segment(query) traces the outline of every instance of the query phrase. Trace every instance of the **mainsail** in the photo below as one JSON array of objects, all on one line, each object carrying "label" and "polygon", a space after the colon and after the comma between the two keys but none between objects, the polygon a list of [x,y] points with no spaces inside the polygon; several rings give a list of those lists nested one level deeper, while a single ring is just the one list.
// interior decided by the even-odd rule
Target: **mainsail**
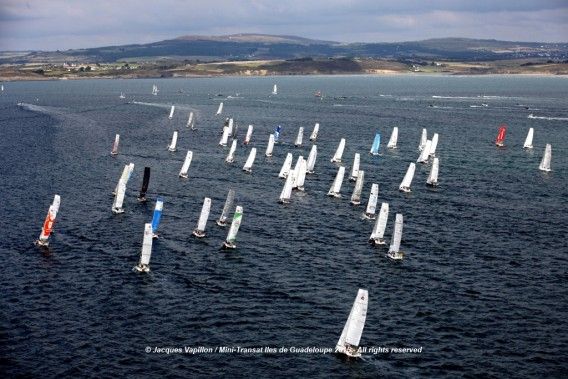
[{"label": "mainsail", "polygon": [[351,357],[360,357],[361,355],[359,345],[365,323],[368,305],[368,291],[363,289],[359,289],[348,318],[336,346],[335,351]]},{"label": "mainsail", "polygon": [[138,198],[139,201],[146,201],[146,194],[148,189],[150,177],[150,167],[145,167],[144,169],[144,173],[142,185],[140,191]]},{"label": "mainsail", "polygon": [[379,153],[380,144],[381,136],[380,138],[380,133],[376,133],[372,146],[370,152],[370,154],[374,155],[378,155]]},{"label": "mainsail", "polygon": [[389,249],[389,253],[399,253],[403,227],[403,215],[401,214],[396,214],[394,233]]},{"label": "mainsail", "polygon": [[361,201],[361,196],[364,180],[364,171],[359,169],[357,179],[355,185],[354,191],[351,198],[351,204],[355,205],[359,205]]},{"label": "mainsail", "polygon": [[340,191],[345,171],[345,166],[340,166],[337,173],[333,183],[328,193],[329,196],[340,197]]},{"label": "mainsail", "polygon": [[526,149],[531,149],[533,148],[532,141],[533,143],[534,128],[530,127],[523,147]]},{"label": "mainsail", "polygon": [[544,155],[539,166],[540,171],[550,172],[551,170],[551,144],[546,144]]},{"label": "mainsail", "polygon": [[152,224],[146,223],[144,229],[144,234],[142,247],[140,259],[138,265],[134,267],[134,270],[141,272],[150,272],[149,263],[151,257],[152,249],[152,240],[153,236],[152,229]]},{"label": "mainsail", "polygon": [[375,213],[376,211],[376,207],[378,199],[379,185],[375,183],[372,184],[372,185],[370,194],[369,199],[365,213],[366,218],[374,218]]},{"label": "mainsail", "polygon": [[60,205],[60,196],[56,194],[53,201],[48,210],[48,212],[43,224],[43,226],[39,238],[36,243],[41,246],[48,246],[49,242],[48,241],[51,234]]},{"label": "mainsail", "polygon": [[307,166],[306,170],[308,174],[314,173],[314,167],[316,162],[317,156],[317,145],[312,145],[312,147],[309,154],[307,162]]},{"label": "mainsail", "polygon": [[419,150],[422,151],[426,145],[427,141],[427,129],[423,128],[422,131],[421,138],[419,146]]},{"label": "mainsail", "polygon": [[237,234],[241,224],[243,212],[242,206],[237,206],[235,211],[231,225],[225,243],[225,247],[236,248],[236,240]]},{"label": "mainsail", "polygon": [[237,141],[235,138],[232,142],[229,152],[225,160],[228,163],[233,163],[234,161],[234,155],[237,145]]},{"label": "mainsail", "polygon": [[391,136],[387,145],[387,148],[393,148],[393,149],[397,147],[398,135],[398,127],[394,127],[392,132]]},{"label": "mainsail", "polygon": [[435,156],[439,136],[438,133],[434,133],[429,149],[429,156]]},{"label": "mainsail", "polygon": [[198,237],[204,237],[205,235],[205,230],[209,215],[211,206],[211,199],[207,197],[204,200],[197,227],[193,234],[197,236]]},{"label": "mainsail", "polygon": [[438,178],[439,162],[439,158],[435,157],[433,161],[431,169],[427,180],[427,184],[431,186],[436,186],[438,183]]},{"label": "mainsail", "polygon": [[374,242],[375,244],[380,245],[384,244],[384,234],[386,227],[388,219],[389,207],[389,203],[382,203],[381,206],[378,217],[370,237],[370,241]]},{"label": "mainsail", "polygon": [[345,146],[345,140],[343,137],[340,141],[340,142],[332,159],[331,158],[331,162],[335,162],[337,163],[341,162],[342,157]]},{"label": "mainsail", "polygon": [[298,131],[298,134],[295,141],[295,146],[298,147],[302,145],[303,140],[303,136],[304,128],[302,127],[300,127]]},{"label": "mainsail", "polygon": [[188,150],[188,151],[186,154],[185,160],[179,173],[179,177],[186,178],[188,177],[188,170],[192,161],[192,155],[193,155],[192,151]]},{"label": "mainsail", "polygon": [[249,124],[248,127],[244,142],[244,144],[249,144],[252,136],[254,126]]},{"label": "mainsail", "polygon": [[315,123],[312,133],[310,137],[311,142],[312,141],[316,141],[319,132],[319,128],[320,124],[319,123]]},{"label": "mainsail", "polygon": [[287,155],[278,176],[281,178],[285,178],[287,177],[291,167],[292,163],[293,157],[291,153],[287,153]]},{"label": "mainsail", "polygon": [[173,118],[175,107],[176,106],[172,105],[170,111],[170,113],[168,117],[171,120]]},{"label": "mainsail", "polygon": [[499,128],[498,134],[495,143],[496,145],[502,147],[500,146],[504,146],[504,142],[506,133],[507,126],[504,124],[502,124]]},{"label": "mainsail", "polygon": [[429,140],[427,140],[424,146],[421,151],[419,158],[417,160],[418,163],[427,163],[429,158],[430,153],[431,141]]},{"label": "mainsail", "polygon": [[163,209],[163,197],[159,196],[158,195],[154,211],[151,225],[152,229],[153,237],[157,238],[158,235],[157,232],[160,222]]},{"label": "mainsail", "polygon": [[216,115],[221,115],[222,113],[223,107],[223,103],[222,101],[219,105],[218,109],[216,113]]},{"label": "mainsail", "polygon": [[224,126],[223,129],[223,133],[221,139],[219,143],[220,146],[227,146],[229,133],[229,130],[228,126]]},{"label": "mainsail", "polygon": [[257,150],[256,148],[252,148],[247,159],[243,168],[243,171],[250,173],[252,171],[252,167],[255,159]]},{"label": "mainsail", "polygon": [[114,156],[118,154],[118,149],[119,145],[120,135],[118,134],[116,134],[112,149],[111,154],[112,155]]},{"label": "mainsail", "polygon": [[216,223],[220,226],[224,226],[229,215],[232,209],[235,193],[234,189],[229,189],[225,203],[220,217]]},{"label": "mainsail", "polygon": [[360,163],[360,154],[358,153],[356,153],[354,157],[354,159],[351,173],[350,180],[352,181],[356,181],[358,176],[359,169]]},{"label": "mainsail", "polygon": [[177,142],[178,136],[178,132],[177,130],[173,132],[172,139],[170,144],[168,147],[168,151],[173,152],[175,152],[177,149]]},{"label": "mainsail", "polygon": [[415,163],[410,163],[406,173],[399,187],[399,190],[405,192],[410,192],[410,186],[413,179],[414,174],[415,170]]}]

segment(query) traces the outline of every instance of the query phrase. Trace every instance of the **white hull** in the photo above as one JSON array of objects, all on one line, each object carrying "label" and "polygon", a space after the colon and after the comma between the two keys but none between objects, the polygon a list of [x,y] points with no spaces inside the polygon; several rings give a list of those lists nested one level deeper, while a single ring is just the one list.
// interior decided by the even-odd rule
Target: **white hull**
[{"label": "white hull", "polygon": [[133,269],[134,271],[142,273],[146,273],[150,272],[150,268],[148,265],[142,264],[137,264]]},{"label": "white hull", "polygon": [[216,223],[218,226],[223,227],[227,226],[227,222],[226,221],[218,220],[217,219]]},{"label": "white hull", "polygon": [[403,260],[404,256],[404,253],[399,251],[400,252],[388,252],[386,256],[393,260],[397,261],[398,260]]},{"label": "white hull", "polygon": [[223,248],[226,249],[236,249],[237,247],[238,246],[234,243],[232,243],[225,241],[223,244]]},{"label": "white hull", "polygon": [[206,235],[207,234],[203,231],[196,229],[191,233],[196,237],[199,238],[204,238]]},{"label": "white hull", "polygon": [[112,209],[112,213],[115,214],[120,214],[124,213],[124,209],[122,208],[115,208],[113,207]]}]

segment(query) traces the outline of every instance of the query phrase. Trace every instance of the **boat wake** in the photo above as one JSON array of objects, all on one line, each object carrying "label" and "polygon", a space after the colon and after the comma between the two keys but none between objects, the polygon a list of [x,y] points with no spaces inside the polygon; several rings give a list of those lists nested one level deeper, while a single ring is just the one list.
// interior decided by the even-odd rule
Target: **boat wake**
[{"label": "boat wake", "polygon": [[532,114],[528,114],[527,118],[532,119],[552,120],[561,121],[568,121],[568,117],[554,117],[540,116],[536,116]]}]

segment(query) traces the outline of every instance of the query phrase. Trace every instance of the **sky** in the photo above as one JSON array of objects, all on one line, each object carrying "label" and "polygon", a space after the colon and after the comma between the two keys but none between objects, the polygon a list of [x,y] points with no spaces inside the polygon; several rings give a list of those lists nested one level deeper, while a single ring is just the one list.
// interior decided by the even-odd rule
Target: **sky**
[{"label": "sky", "polygon": [[515,41],[568,42],[568,0],[350,0],[106,0],[0,0],[0,50],[55,50],[153,42],[185,35],[220,35],[242,33],[280,34],[343,42],[394,42],[449,37],[464,37]]}]

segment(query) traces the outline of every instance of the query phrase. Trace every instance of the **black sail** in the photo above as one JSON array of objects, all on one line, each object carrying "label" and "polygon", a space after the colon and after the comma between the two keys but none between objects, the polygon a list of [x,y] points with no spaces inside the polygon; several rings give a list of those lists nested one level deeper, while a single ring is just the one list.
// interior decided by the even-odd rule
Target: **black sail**
[{"label": "black sail", "polygon": [[139,196],[139,199],[145,199],[146,193],[149,185],[150,175],[150,167],[145,167],[144,172],[143,181]]}]

